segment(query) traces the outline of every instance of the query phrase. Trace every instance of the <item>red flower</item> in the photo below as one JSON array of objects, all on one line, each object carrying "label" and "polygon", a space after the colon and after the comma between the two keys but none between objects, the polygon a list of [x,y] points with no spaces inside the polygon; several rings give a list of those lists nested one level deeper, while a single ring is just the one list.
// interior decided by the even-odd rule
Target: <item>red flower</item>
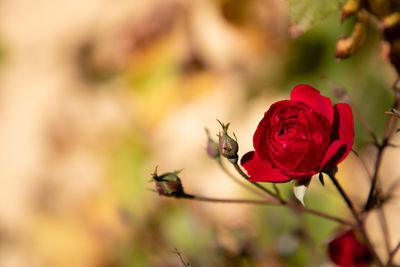
[{"label": "red flower", "polygon": [[291,91],[291,100],[285,100],[274,103],[266,113],[258,126],[253,138],[254,151],[249,152],[243,156],[241,163],[248,173],[252,182],[286,182],[292,179],[301,179],[308,178],[322,171],[332,169],[346,157],[352,148],[354,136],[354,130],[352,110],[349,105],[343,103],[332,106],[330,99],[320,95],[319,91],[308,85],[298,85]]},{"label": "red flower", "polygon": [[367,246],[362,243],[362,236],[357,232],[353,230],[349,230],[337,237],[328,244],[328,253],[331,261],[339,266],[344,267],[351,267],[349,266],[362,267],[366,266],[372,261],[372,256]]}]

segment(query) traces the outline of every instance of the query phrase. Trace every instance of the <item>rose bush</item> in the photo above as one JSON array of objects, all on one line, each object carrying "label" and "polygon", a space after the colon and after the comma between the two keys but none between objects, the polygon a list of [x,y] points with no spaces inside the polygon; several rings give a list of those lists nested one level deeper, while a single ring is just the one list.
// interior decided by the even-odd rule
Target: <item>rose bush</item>
[{"label": "rose bush", "polygon": [[242,157],[241,165],[245,168],[252,182],[287,182],[293,179],[301,179],[308,178],[315,174],[332,169],[346,157],[352,148],[354,136],[354,127],[352,111],[349,105],[340,103],[333,106],[329,98],[320,95],[319,91],[308,85],[298,85],[292,90],[290,100],[285,100],[274,103],[266,113],[257,128],[253,138],[254,151],[248,152]]},{"label": "rose bush", "polygon": [[361,233],[356,232],[353,230],[349,230],[334,238],[328,245],[328,250],[329,258],[337,265],[343,267],[349,267],[353,266],[358,267],[362,267],[366,266],[371,262],[372,258],[371,253],[368,248],[363,242]]}]

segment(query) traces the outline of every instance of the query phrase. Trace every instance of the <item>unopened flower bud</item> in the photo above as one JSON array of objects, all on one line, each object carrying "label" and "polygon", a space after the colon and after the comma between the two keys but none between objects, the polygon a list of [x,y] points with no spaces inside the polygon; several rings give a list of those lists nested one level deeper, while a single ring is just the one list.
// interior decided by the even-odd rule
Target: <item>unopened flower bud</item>
[{"label": "unopened flower bud", "polygon": [[226,125],[220,122],[221,125],[223,129],[223,132],[219,134],[219,151],[221,155],[228,159],[231,163],[236,164],[238,159],[238,153],[237,155],[238,149],[238,144],[236,140],[230,137],[227,132],[230,123],[226,124]]},{"label": "unopened flower bud", "polygon": [[210,137],[209,131],[206,127],[205,131],[206,129],[207,136],[208,138],[206,152],[207,150],[207,155],[211,158],[219,160],[220,158],[219,146],[217,142],[215,141]]},{"label": "unopened flower bud", "polygon": [[152,175],[153,181],[155,181],[156,187],[156,189],[159,194],[160,195],[177,197],[181,197],[185,195],[181,181],[178,175],[180,171],[171,172],[165,173],[159,176],[157,174],[157,168],[154,173]]},{"label": "unopened flower bud", "polygon": [[357,230],[351,229],[336,236],[333,240],[329,242],[328,247],[328,255],[332,262],[339,266],[369,266],[373,259],[372,254],[365,241],[361,233]]}]

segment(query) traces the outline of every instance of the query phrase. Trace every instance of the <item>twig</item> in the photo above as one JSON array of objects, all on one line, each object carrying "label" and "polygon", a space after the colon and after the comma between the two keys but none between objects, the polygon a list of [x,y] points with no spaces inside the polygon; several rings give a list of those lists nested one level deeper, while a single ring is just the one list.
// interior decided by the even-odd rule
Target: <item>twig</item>
[{"label": "twig", "polygon": [[391,252],[390,246],[390,242],[389,235],[390,237],[387,221],[384,210],[382,205],[380,205],[380,206],[377,210],[379,214],[378,215],[379,221],[381,226],[384,239],[385,247],[388,255],[390,255],[390,250]]},{"label": "twig", "polygon": [[327,173],[330,178],[335,186],[336,187],[348,206],[357,222],[360,223],[361,221],[355,208],[352,202],[343,189],[333,174]]},{"label": "twig", "polygon": [[372,175],[371,175],[369,170],[368,169],[367,164],[365,162],[355,151],[351,150],[351,152],[353,152],[361,163],[361,164],[363,167],[370,181],[371,179],[372,181]]},{"label": "twig", "polygon": [[[364,208],[365,212],[371,208],[372,202],[374,199],[374,194],[375,194],[378,177],[378,171],[380,166],[382,156],[384,149],[388,146],[389,142],[389,141],[395,130],[397,123],[397,119],[395,116],[391,116],[387,121],[384,133],[383,140],[381,144],[376,143],[376,145],[378,149],[378,154],[376,160],[374,173],[368,197],[367,202]],[[393,107],[397,109],[400,103],[398,99],[396,97]]]},{"label": "twig", "polygon": [[330,220],[337,222],[344,225],[349,225],[354,227],[354,223],[328,214],[323,212],[303,207],[295,203],[291,202],[282,203],[277,201],[258,200],[238,199],[229,199],[213,198],[194,195],[188,194],[179,197],[182,198],[206,202],[221,203],[252,204],[259,205],[282,206],[286,206],[294,210],[311,214]]},{"label": "twig", "polygon": [[228,176],[233,181],[239,185],[245,188],[255,194],[267,200],[271,199],[271,198],[266,196],[266,195],[259,191],[242,182],[239,180],[230,172],[228,170],[222,163],[223,162],[219,162],[219,165],[221,168]]},{"label": "twig", "polygon": [[347,205],[351,211],[357,223],[357,224],[361,230],[361,232],[376,262],[379,267],[383,267],[383,264],[379,256],[376,252],[369,238],[365,229],[364,223],[360,218],[353,204],[339,183],[333,175],[329,173],[327,173],[330,178],[341,195],[345,201]]},{"label": "twig", "polygon": [[371,137],[376,145],[377,143],[378,145],[378,140],[372,128],[368,123],[366,119],[358,110],[347,93],[346,89],[340,86],[331,80],[325,77],[324,78],[331,90],[334,96],[338,99],[350,105],[355,115],[359,120],[366,131]]},{"label": "twig", "polygon": [[367,201],[364,208],[364,211],[368,211],[371,207],[374,199],[374,195],[376,190],[376,186],[378,178],[378,173],[381,163],[383,152],[386,146],[387,142],[388,141],[384,141],[381,145],[378,146],[378,154],[376,158],[374,170],[374,174],[373,175],[370,189]]},{"label": "twig", "polygon": [[365,227],[361,221],[359,224],[359,225],[361,232],[368,247],[372,255],[376,262],[377,266],[382,267],[384,267],[383,263],[379,256],[376,252],[374,247],[371,242],[365,229]]},{"label": "twig", "polygon": [[[188,262],[186,263],[183,258],[180,252],[175,248],[175,251],[174,252],[178,257],[180,261],[183,265],[185,267],[190,267],[190,263]],[[180,264],[179,266],[181,266]]]},{"label": "twig", "polygon": [[338,222],[342,224],[347,225],[354,226],[354,223],[351,222],[322,212],[316,210],[310,209],[292,202],[286,202],[285,204],[281,203],[280,205],[285,205],[289,207],[294,210],[300,211],[301,212],[305,212],[311,214],[328,219]]},{"label": "twig", "polygon": [[[250,182],[261,190],[274,197],[274,198],[278,198],[277,195],[272,192],[272,191],[265,187],[255,182],[251,182],[250,180]],[[243,172],[243,171],[237,163],[235,164],[233,164],[238,173],[247,180],[249,181],[249,176]]]},{"label": "twig", "polygon": [[399,251],[400,247],[400,241],[399,241],[395,248],[392,251],[389,256],[389,258],[387,262],[387,266],[391,266],[393,259],[396,253]]},{"label": "twig", "polygon": [[377,137],[373,131],[371,127],[368,123],[364,116],[362,115],[354,105],[351,101],[349,104],[351,107],[355,115],[359,120],[368,134],[370,135],[373,140],[374,144],[378,144],[378,140]]},{"label": "twig", "polygon": [[345,201],[347,205],[351,211],[357,223],[357,224],[361,230],[361,232],[376,262],[379,267],[383,267],[383,264],[379,256],[376,252],[366,232],[363,220],[361,220],[353,204],[339,183],[336,179],[331,173],[327,173],[330,178],[341,195]]},{"label": "twig", "polygon": [[[395,131],[398,120],[399,119],[395,116],[390,116],[387,122],[384,134],[384,140],[389,140]],[[397,108],[399,104],[397,98],[393,106],[395,108]]]}]

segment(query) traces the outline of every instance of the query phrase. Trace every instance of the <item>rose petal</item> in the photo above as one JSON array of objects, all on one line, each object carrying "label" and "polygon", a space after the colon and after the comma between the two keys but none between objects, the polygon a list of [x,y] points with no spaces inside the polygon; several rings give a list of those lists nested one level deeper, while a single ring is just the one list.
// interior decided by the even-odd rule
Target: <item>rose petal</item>
[{"label": "rose petal", "polygon": [[276,114],[278,110],[284,107],[292,105],[290,100],[282,100],[275,103],[273,103],[267,111],[268,112],[265,112],[263,120],[268,120],[272,118],[272,116]]},{"label": "rose petal", "polygon": [[328,149],[326,154],[325,155],[321,165],[321,170],[330,170],[343,160],[346,154],[347,148],[347,146],[343,143],[342,142],[337,140],[338,141],[334,141]]},{"label": "rose petal", "polygon": [[296,104],[292,101],[288,100],[282,100],[272,104],[267,112],[266,111],[263,118],[260,122],[254,134],[253,139],[253,145],[255,149],[261,158],[266,159],[268,158],[268,154],[265,148],[267,147],[267,138],[273,138],[268,136],[267,132],[271,130],[270,127],[278,123],[278,119],[275,115],[279,114],[282,109],[293,106],[300,110],[309,108],[308,106],[302,103],[300,104]]},{"label": "rose petal", "polygon": [[334,167],[342,161],[349,153],[353,145],[354,139],[354,125],[352,111],[348,104],[341,103],[334,106],[334,122],[332,128],[333,134],[332,132],[331,138],[333,141],[327,151],[322,162],[323,169],[329,169]]},{"label": "rose petal", "polygon": [[308,85],[298,85],[291,91],[291,101],[299,101],[307,104],[312,107],[314,111],[324,116],[328,119],[331,124],[333,120],[333,109],[332,104],[329,98],[321,95],[319,91]]},{"label": "rose petal", "polygon": [[267,162],[261,161],[260,159],[254,151],[252,151],[247,153],[243,156],[241,160],[241,164],[247,172],[250,177],[250,181],[255,182],[268,182],[281,183],[290,181],[292,179],[272,168],[272,166]]},{"label": "rose petal", "polygon": [[[339,103],[334,106],[334,120],[339,119],[339,123],[338,124],[339,128],[338,133],[339,131],[339,140],[340,140],[348,146],[348,152],[350,151],[353,145],[354,139],[354,127],[353,116],[352,111],[349,105],[344,103]],[[334,125],[335,127],[335,122]]]},{"label": "rose petal", "polygon": [[291,179],[298,180],[309,178],[314,175],[318,173],[317,171],[311,170],[313,171],[304,172],[300,172],[296,170],[292,171],[283,169],[281,170],[283,174],[290,177]]}]

